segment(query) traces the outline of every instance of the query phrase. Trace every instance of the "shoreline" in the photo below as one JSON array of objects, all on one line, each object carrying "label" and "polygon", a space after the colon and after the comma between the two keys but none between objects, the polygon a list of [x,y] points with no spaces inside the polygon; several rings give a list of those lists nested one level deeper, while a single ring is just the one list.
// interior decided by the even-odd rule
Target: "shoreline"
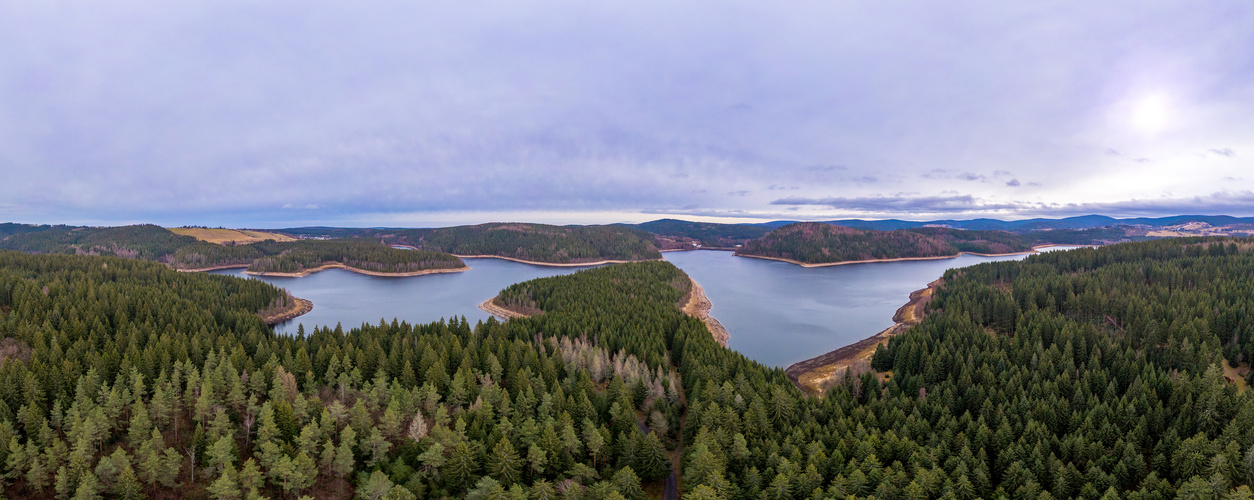
[{"label": "shoreline", "polygon": [[894,324],[886,329],[866,338],[815,357],[794,363],[785,369],[785,373],[798,389],[808,394],[821,394],[823,384],[843,374],[845,370],[861,362],[868,362],[875,351],[880,345],[923,320],[923,309],[937,290],[943,283],[941,279],[937,279],[922,289],[911,292],[908,302],[897,309],[893,317]]},{"label": "shoreline", "polygon": [[432,274],[460,272],[466,271],[471,269],[468,265],[458,268],[442,268],[400,273],[385,273],[365,270],[348,266],[338,262],[327,264],[293,273],[275,272],[266,272],[244,271],[244,274],[255,276],[272,277],[304,277],[324,270],[333,269],[341,269],[360,274],[383,277],[408,277]]},{"label": "shoreline", "polygon": [[717,319],[712,317],[709,312],[712,308],[712,303],[704,293],[703,288],[689,275],[690,289],[687,295],[687,300],[681,308],[681,311],[702,321],[710,332],[715,341],[727,348],[730,335]]},{"label": "shoreline", "polygon": [[280,313],[268,316],[262,316],[263,321],[268,325],[273,326],[288,321],[312,311],[314,305],[311,301],[293,296],[294,302],[288,309]]},{"label": "shoreline", "polygon": [[1043,244],[1034,246],[1029,250],[1017,252],[990,254],[971,252],[960,252],[954,255],[918,257],[903,257],[887,259],[868,259],[822,263],[806,263],[792,259],[736,253],[735,256],[780,261],[798,265],[805,268],[826,267],[855,264],[885,263],[892,262],[955,259],[965,255],[971,255],[983,257],[994,257],[1024,255],[1039,253],[1041,249],[1055,247],[1096,247],[1096,245]]},{"label": "shoreline", "polygon": [[493,296],[476,306],[481,310],[503,321],[507,321],[514,318],[526,318],[532,315],[520,313],[495,304],[497,296]]},{"label": "shoreline", "polygon": [[553,263],[534,261],[495,255],[470,255],[452,254],[460,258],[492,258],[505,260],[532,265],[554,267],[588,267],[609,264],[616,264],[662,260],[662,259],[624,260],[604,260],[592,262],[580,263]]}]

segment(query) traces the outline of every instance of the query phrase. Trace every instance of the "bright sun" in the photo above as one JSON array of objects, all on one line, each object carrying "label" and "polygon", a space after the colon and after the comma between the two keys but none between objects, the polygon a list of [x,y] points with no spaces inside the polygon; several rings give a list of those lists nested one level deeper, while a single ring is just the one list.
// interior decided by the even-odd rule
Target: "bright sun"
[{"label": "bright sun", "polygon": [[1156,132],[1161,130],[1167,125],[1168,117],[1167,104],[1165,98],[1161,95],[1151,95],[1140,100],[1135,106],[1132,117],[1132,123],[1136,127],[1149,132]]}]

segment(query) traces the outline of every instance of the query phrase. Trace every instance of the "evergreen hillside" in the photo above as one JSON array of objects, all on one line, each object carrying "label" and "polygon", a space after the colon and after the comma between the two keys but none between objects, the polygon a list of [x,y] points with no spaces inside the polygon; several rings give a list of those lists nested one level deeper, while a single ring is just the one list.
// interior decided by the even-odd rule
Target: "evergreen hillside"
[{"label": "evergreen hillside", "polygon": [[740,255],[787,259],[809,264],[833,263],[851,261],[951,256],[964,252],[982,254],[996,254],[1024,252],[1043,244],[1065,244],[1080,245],[1103,244],[1127,240],[1121,230],[1109,228],[1077,230],[1058,230],[1021,233],[987,230],[969,230],[935,227],[916,228],[887,231],[859,229],[814,222],[802,222],[785,225],[760,238],[746,242],[736,253]]},{"label": "evergreen hillside", "polygon": [[397,236],[417,248],[461,255],[488,255],[548,263],[581,263],[609,260],[631,261],[657,259],[661,257],[651,235],[643,231],[621,226],[558,226],[524,223],[492,223],[472,226],[462,226],[425,230],[396,231]]},{"label": "evergreen hillside", "polygon": [[238,498],[242,496],[351,498],[644,498],[645,491],[659,492],[677,459],[684,498],[1248,498],[1254,475],[1254,399],[1234,381],[1254,352],[1254,240],[1176,239],[1034,255],[1024,260],[986,264],[947,272],[924,320],[875,353],[872,372],[845,375],[823,398],[803,397],[783,374],[718,345],[701,322],[678,311],[690,281],[666,261],[623,264],[512,285],[500,293],[504,301],[536,308],[544,313],[507,322],[364,325],[350,330],[321,328],[289,337],[272,334],[254,314],[282,293],[261,282],[174,272],[155,264],[114,258],[0,253],[0,353],[0,454],[8,496]]},{"label": "evergreen hillside", "polygon": [[295,273],[332,263],[336,263],[373,272],[402,273],[434,269],[446,269],[465,267],[456,256],[435,252],[398,250],[376,241],[360,239],[334,240],[303,240],[284,242],[268,240],[246,245],[221,245],[202,241],[190,236],[182,236],[155,225],[141,225],[103,228],[89,227],[5,225],[0,228],[9,232],[9,236],[0,239],[0,248],[30,253],[53,254],[102,255],[163,262],[177,269],[200,269],[227,266],[247,266],[251,271]]}]

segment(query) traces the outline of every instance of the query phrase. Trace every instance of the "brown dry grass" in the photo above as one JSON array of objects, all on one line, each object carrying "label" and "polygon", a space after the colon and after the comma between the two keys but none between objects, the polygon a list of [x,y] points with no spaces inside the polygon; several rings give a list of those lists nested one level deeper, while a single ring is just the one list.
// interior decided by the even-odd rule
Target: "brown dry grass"
[{"label": "brown dry grass", "polygon": [[203,241],[217,244],[221,244],[232,241],[238,244],[247,244],[271,239],[282,242],[289,241],[295,241],[295,238],[275,233],[247,230],[225,229],[190,228],[167,228],[172,232],[180,235],[191,236]]}]

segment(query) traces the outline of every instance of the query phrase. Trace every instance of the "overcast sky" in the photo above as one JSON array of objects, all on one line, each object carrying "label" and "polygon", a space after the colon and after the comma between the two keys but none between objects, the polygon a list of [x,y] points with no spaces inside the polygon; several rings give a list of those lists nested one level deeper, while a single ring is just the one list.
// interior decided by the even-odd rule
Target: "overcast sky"
[{"label": "overcast sky", "polygon": [[265,227],[321,224],[423,226],[507,220],[578,223],[650,220],[664,216],[731,222],[766,219],[1048,217],[1095,213],[1117,216],[1188,214],[1254,215],[1254,4],[1247,0],[1191,2],[760,2],[740,1],[520,2],[318,1],[110,2],[0,0],[0,221],[110,224],[137,222]]}]

